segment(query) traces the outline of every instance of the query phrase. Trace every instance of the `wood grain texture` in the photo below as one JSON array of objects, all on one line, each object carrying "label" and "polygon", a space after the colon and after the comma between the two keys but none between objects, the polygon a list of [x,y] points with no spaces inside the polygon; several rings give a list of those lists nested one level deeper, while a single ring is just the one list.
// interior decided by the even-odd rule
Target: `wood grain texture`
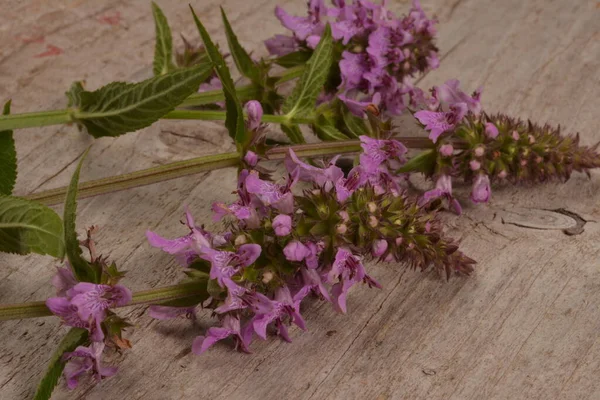
[{"label": "wood grain texture", "polygon": [[[495,190],[490,205],[474,206],[463,200],[466,209],[463,217],[446,216],[449,234],[461,239],[464,251],[479,261],[474,277],[443,282],[435,274],[404,271],[404,265],[369,265],[370,274],[385,284],[383,290],[353,289],[348,301],[349,315],[337,315],[328,305],[312,302],[304,308],[309,332],[292,329],[292,345],[274,339],[253,344],[253,355],[239,354],[220,344],[203,356],[190,355],[191,340],[213,322],[207,313],[201,313],[197,326],[184,319],[165,322],[153,321],[140,306],[123,312],[136,324],[129,336],[134,348],[106,359],[120,368],[119,373],[99,386],[84,385],[72,392],[58,387],[53,398],[202,399],[600,399],[600,229],[597,222],[588,222],[581,235],[567,236],[559,229],[529,229],[503,222],[500,213],[517,207],[550,210],[562,208],[600,222],[600,175],[594,171],[591,179],[577,173],[567,184],[525,188],[503,187]],[[457,76],[469,91],[484,84],[484,109],[562,125],[566,133],[579,131],[585,144],[600,140],[597,118],[600,107],[600,7],[596,1],[545,0],[422,0],[425,10],[439,15],[439,45],[443,58],[441,68],[428,74],[419,84],[423,89]],[[138,80],[150,75],[155,34],[149,1],[143,0],[61,1],[5,0],[0,18],[0,101],[12,97],[14,113],[63,107],[67,103],[63,94],[73,80],[85,79],[92,89],[112,80]],[[232,196],[236,171],[228,169],[80,201],[78,226],[99,225],[98,248],[129,272],[125,281],[134,291],[174,283],[182,274],[173,259],[147,245],[143,232],[150,228],[170,237],[184,233],[179,223],[184,203],[211,229],[209,204]],[[222,123],[162,121],[147,129],[117,138],[96,139],[81,174],[84,181],[200,155],[233,150]],[[30,399],[53,350],[66,330],[53,318],[0,323],[0,398],[5,399]],[[77,158],[93,141],[72,126],[22,130],[15,133],[19,161],[18,194],[67,185]],[[271,13],[277,1],[209,0],[192,4],[216,40],[225,46],[218,5],[223,5],[242,43],[258,55],[266,54],[261,42],[282,29]],[[49,283],[57,263],[46,257],[0,255],[0,303],[42,300],[53,294]],[[197,39],[186,1],[158,1],[175,32]],[[304,1],[279,1],[291,12],[304,12]],[[409,1],[396,1],[390,6],[399,13],[408,10]],[[403,134],[413,132],[410,120],[399,118]],[[469,187],[456,190],[466,200]]]}]

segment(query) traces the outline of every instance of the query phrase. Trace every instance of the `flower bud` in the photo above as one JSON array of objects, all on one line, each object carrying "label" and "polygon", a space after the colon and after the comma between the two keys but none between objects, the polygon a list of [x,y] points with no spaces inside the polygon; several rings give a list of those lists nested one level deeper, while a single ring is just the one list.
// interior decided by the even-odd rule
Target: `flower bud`
[{"label": "flower bud", "polygon": [[369,218],[368,223],[371,228],[376,228],[379,222],[377,218],[374,216],[372,214]]},{"label": "flower bud", "polygon": [[342,234],[342,235],[346,233],[347,231],[347,225],[345,224],[341,224],[336,227],[336,231],[338,234]]},{"label": "flower bud", "polygon": [[439,153],[444,157],[449,157],[453,155],[453,150],[454,152],[453,146],[450,144],[445,144],[441,146],[440,145]]},{"label": "flower bud", "polygon": [[247,114],[248,120],[247,119],[248,125],[248,130],[254,131],[259,128],[263,113],[263,109],[259,101],[254,100],[250,100],[245,106]]},{"label": "flower bud", "polygon": [[380,257],[384,254],[388,247],[388,242],[385,240],[382,239],[374,241],[372,248],[372,253],[373,257]]},{"label": "flower bud", "polygon": [[262,281],[264,284],[268,284],[273,278],[274,276],[272,272],[271,271],[267,271],[263,273],[262,277]]},{"label": "flower bud", "polygon": [[530,144],[534,144],[535,142],[535,137],[532,135],[528,135],[528,139]]},{"label": "flower bud", "polygon": [[497,128],[493,123],[489,122],[488,121],[485,125],[485,133],[489,138],[494,139],[498,136],[499,132]]},{"label": "flower bud", "polygon": [[347,211],[343,210],[341,211],[339,211],[338,214],[342,220],[342,221],[346,222],[349,221],[349,215]]},{"label": "flower bud", "polygon": [[503,170],[498,173],[498,178],[503,179],[505,179],[506,178],[508,174],[506,170]]},{"label": "flower bud", "polygon": [[482,146],[478,146],[474,151],[474,152],[477,157],[482,157],[484,155],[485,151],[484,147]]},{"label": "flower bud", "polygon": [[242,234],[238,236],[235,239],[234,243],[236,246],[240,246],[247,243],[247,239],[245,235]]},{"label": "flower bud", "polygon": [[281,214],[276,216],[273,220],[272,226],[277,236],[286,236],[291,233],[292,225],[292,220],[290,216],[285,214]]},{"label": "flower bud", "polygon": [[376,209],[378,208],[376,204],[373,202],[369,202],[367,205],[368,211],[371,213],[373,213],[378,210]]},{"label": "flower bud", "polygon": [[489,178],[486,174],[480,173],[476,178],[474,182],[471,194],[472,201],[476,203],[487,202],[489,201],[491,195],[491,191]]},{"label": "flower bud", "polygon": [[480,169],[481,167],[481,166],[480,162],[476,160],[471,160],[469,164],[470,168],[472,171],[476,171]]},{"label": "flower bud", "polygon": [[249,151],[248,151],[244,157],[244,163],[245,161],[247,165],[251,167],[255,167],[258,161],[258,157],[255,152]]},{"label": "flower bud", "polygon": [[512,138],[516,141],[517,141],[520,139],[520,135],[519,134],[515,129],[512,133]]}]

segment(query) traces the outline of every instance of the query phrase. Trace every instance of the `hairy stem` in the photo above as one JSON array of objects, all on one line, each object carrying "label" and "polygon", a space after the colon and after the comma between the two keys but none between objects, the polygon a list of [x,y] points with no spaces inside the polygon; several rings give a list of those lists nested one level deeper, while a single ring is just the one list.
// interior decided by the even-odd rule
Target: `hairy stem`
[{"label": "hairy stem", "polygon": [[[173,111],[172,111],[161,118],[166,119],[200,120],[215,120],[224,121],[226,118],[226,111],[210,110],[188,110],[178,109]],[[315,120],[312,118],[290,118],[284,115],[276,115],[266,114],[262,116],[262,122],[270,123],[299,124],[312,124]]]},{"label": "hairy stem", "polygon": [[[175,162],[130,173],[85,182],[80,184],[77,198],[81,199],[160,182],[194,174],[199,172],[237,166],[241,157],[237,152],[198,157],[187,160]],[[300,157],[311,157],[352,153],[360,151],[360,142],[356,139],[346,141],[340,141],[277,147],[270,149],[267,154],[267,160],[282,160],[291,147]],[[67,187],[58,188],[31,194],[23,197],[48,205],[59,204],[63,202],[67,191]],[[396,139],[402,142],[407,148],[429,148],[434,146],[428,138],[402,137]]]},{"label": "hairy stem", "polygon": [[[168,301],[196,296],[203,293],[207,287],[194,282],[169,286],[137,292],[133,294],[132,301],[123,307],[146,304],[157,304]],[[0,306],[0,321],[44,317],[53,315],[46,306],[45,302],[31,302],[27,303],[12,304]]]},{"label": "hairy stem", "polygon": [[38,127],[69,123],[73,121],[72,115],[72,111],[67,109],[59,110],[37,112],[5,115],[0,116],[0,131],[34,127]]}]

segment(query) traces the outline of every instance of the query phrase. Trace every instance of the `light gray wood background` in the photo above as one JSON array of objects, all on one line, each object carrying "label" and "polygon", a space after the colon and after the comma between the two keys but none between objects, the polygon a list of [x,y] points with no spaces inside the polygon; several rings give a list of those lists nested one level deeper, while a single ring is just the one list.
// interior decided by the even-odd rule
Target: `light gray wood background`
[{"label": "light gray wood background", "polygon": [[[509,186],[495,190],[490,205],[472,206],[467,199],[468,187],[460,191],[467,212],[461,217],[446,215],[449,235],[462,239],[463,251],[480,261],[473,277],[442,282],[435,274],[404,271],[404,265],[368,265],[369,272],[385,285],[383,290],[353,289],[349,299],[349,315],[337,315],[328,304],[310,303],[304,310],[309,332],[292,329],[292,345],[274,339],[254,343],[252,356],[234,352],[220,344],[203,356],[190,355],[191,340],[213,321],[201,311],[198,327],[183,319],[166,322],[153,321],[141,307],[121,311],[136,324],[129,336],[134,348],[106,359],[121,371],[98,387],[85,384],[71,393],[61,385],[53,398],[130,399],[600,399],[600,231],[596,222],[587,222],[583,235],[567,236],[561,230],[557,214],[535,210],[563,208],[600,222],[600,175],[593,172],[591,180],[578,173],[566,184],[516,188]],[[600,77],[600,2],[580,0],[422,0],[426,11],[439,17],[439,46],[443,57],[441,68],[428,74],[419,84],[423,89],[457,76],[468,91],[484,84],[484,109],[562,125],[566,132],[580,132],[584,143],[599,141]],[[64,93],[72,81],[85,79],[90,89],[111,81],[142,79],[150,73],[154,42],[154,30],[149,1],[83,1],[3,0],[0,16],[0,100],[13,99],[13,112],[38,111],[65,107]],[[211,229],[210,203],[232,197],[236,172],[232,168],[80,201],[79,230],[90,224],[99,225],[98,247],[129,272],[125,281],[134,291],[178,282],[182,272],[173,259],[146,244],[144,231],[151,228],[169,237],[186,231],[179,223],[184,203]],[[84,181],[196,156],[233,150],[221,123],[164,121],[144,130],[118,138],[96,140],[81,174]],[[55,318],[0,323],[0,398],[5,399],[30,399],[64,328]],[[70,126],[21,130],[15,134],[19,159],[18,195],[66,185],[78,157],[93,140]],[[261,55],[266,53],[261,41],[283,29],[272,14],[276,1],[193,1],[195,9],[217,41],[225,45],[218,6],[223,4],[243,44]],[[0,303],[42,300],[54,293],[49,283],[58,263],[47,257],[0,255]],[[186,1],[158,0],[175,32],[197,39]],[[304,12],[304,1],[281,1],[289,12]],[[409,9],[409,1],[392,1],[391,7],[400,13]],[[509,223],[547,227],[543,229],[529,229]],[[400,120],[400,126],[410,132],[410,124]]]}]

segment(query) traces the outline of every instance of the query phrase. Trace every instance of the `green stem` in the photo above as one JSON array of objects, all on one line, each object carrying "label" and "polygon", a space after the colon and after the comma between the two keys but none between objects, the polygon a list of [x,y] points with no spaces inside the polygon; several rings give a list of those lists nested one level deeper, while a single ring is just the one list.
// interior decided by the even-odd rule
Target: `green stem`
[{"label": "green stem", "polygon": [[29,113],[13,114],[0,116],[0,131],[34,127],[37,127],[69,123],[73,121],[71,113],[71,110],[65,109],[61,110],[47,111]]},{"label": "green stem", "polygon": [[[222,121],[226,119],[226,111],[204,110],[179,110],[179,109],[170,112],[161,118],[166,119],[198,120],[217,120]],[[262,122],[285,124],[312,124],[315,120],[311,118],[289,118],[284,115],[277,115],[265,114],[262,118]]]},{"label": "green stem", "polygon": [[[169,286],[137,292],[133,294],[132,301],[123,307],[146,304],[156,304],[168,301],[196,296],[205,292],[206,287],[197,283],[193,282]],[[24,319],[51,316],[53,315],[44,302],[31,302],[27,303],[13,304],[0,306],[0,321]]]},{"label": "green stem", "polygon": [[[239,162],[240,156],[237,152],[214,155],[204,156],[167,164],[130,173],[81,183],[78,192],[78,199],[119,191],[169,180],[201,172],[236,166]],[[312,157],[360,152],[360,141],[355,140],[323,142],[322,143],[275,147],[269,150],[266,155],[267,160],[282,160],[291,147],[299,157]],[[67,191],[67,186],[32,194],[23,197],[48,205],[59,204],[63,202]],[[428,138],[408,137],[395,138],[409,148],[430,148],[434,146]]]},{"label": "green stem", "polygon": [[[235,152],[204,156],[195,158],[171,163],[125,174],[86,182],[80,184],[77,198],[84,198],[151,184],[184,176],[194,174],[200,172],[235,166],[239,163],[240,155]],[[58,204],[63,202],[67,191],[67,187],[59,188],[29,195],[25,197],[31,200],[37,201],[47,205]]]},{"label": "green stem", "polygon": [[[214,90],[192,94],[177,107],[184,107],[205,105],[212,104],[226,100],[222,89]],[[258,92],[253,85],[249,85],[236,88],[237,96],[241,102],[254,99],[258,96]]]}]

